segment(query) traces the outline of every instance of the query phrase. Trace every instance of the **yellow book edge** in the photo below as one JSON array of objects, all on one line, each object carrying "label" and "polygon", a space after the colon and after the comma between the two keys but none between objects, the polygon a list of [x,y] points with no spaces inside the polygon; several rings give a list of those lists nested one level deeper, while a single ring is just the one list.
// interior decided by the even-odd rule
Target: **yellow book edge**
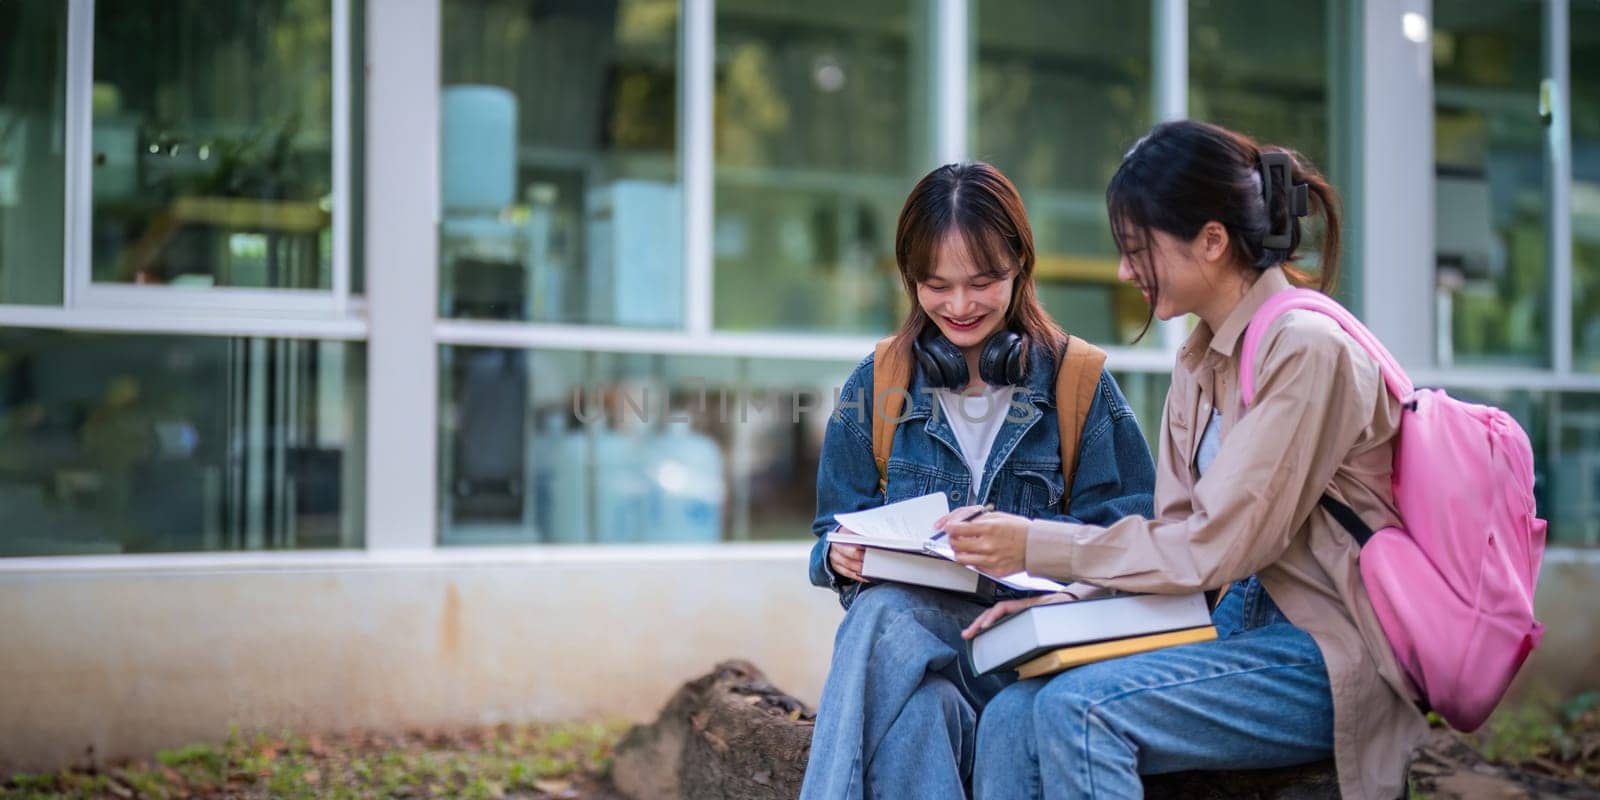
[{"label": "yellow book edge", "polygon": [[1217,638],[1216,627],[1208,625],[1200,627],[1061,648],[1030,660],[1017,667],[1018,679],[1028,679],[1057,672],[1083,664],[1175,646],[1213,640]]}]

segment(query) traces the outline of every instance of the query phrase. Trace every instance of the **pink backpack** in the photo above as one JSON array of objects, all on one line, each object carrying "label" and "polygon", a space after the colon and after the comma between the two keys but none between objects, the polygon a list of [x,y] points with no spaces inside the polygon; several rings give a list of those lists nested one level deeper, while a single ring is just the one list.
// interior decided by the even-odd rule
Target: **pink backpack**
[{"label": "pink backpack", "polygon": [[1501,409],[1465,403],[1435,389],[1417,389],[1375,336],[1335,301],[1315,291],[1294,288],[1274,295],[1253,315],[1244,339],[1241,368],[1241,397],[1248,408],[1254,397],[1255,354],[1273,319],[1292,309],[1307,309],[1331,317],[1376,360],[1388,389],[1405,404],[1394,457],[1393,492],[1405,528],[1389,527],[1374,533],[1347,507],[1325,494],[1321,503],[1361,542],[1359,568],[1386,638],[1405,673],[1427,704],[1457,730],[1475,731],[1491,713],[1528,655],[1541,641],[1544,627],[1534,618],[1533,597],[1544,548],[1547,522],[1536,517],[1532,452],[1526,433]]}]

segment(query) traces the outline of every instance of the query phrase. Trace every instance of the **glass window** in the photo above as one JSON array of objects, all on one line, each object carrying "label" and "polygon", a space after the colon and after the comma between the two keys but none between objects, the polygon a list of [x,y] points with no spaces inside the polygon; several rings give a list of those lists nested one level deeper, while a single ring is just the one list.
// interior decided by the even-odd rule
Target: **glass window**
[{"label": "glass window", "polygon": [[1439,365],[1498,363],[1543,366],[1549,363],[1547,246],[1544,143],[1546,134],[1538,113],[1542,65],[1541,6],[1532,0],[1440,0],[1434,4],[1434,33],[1437,281],[1438,359]]},{"label": "glass window", "polygon": [[1572,142],[1573,318],[1573,363],[1576,370],[1600,371],[1600,0],[1572,0],[1569,32],[1571,48],[1570,62]]},{"label": "glass window", "polygon": [[1468,401],[1499,406],[1513,416],[1528,432],[1534,455],[1536,504],[1539,516],[1549,520],[1548,542],[1553,546],[1600,546],[1600,395],[1586,392],[1549,392],[1514,388],[1449,390],[1451,395]]},{"label": "glass window", "polygon": [[200,287],[326,289],[332,286],[332,21],[330,0],[244,0],[220,4],[206,0],[137,0],[94,5],[93,169],[92,272],[94,282]]},{"label": "glass window", "polygon": [[308,548],[360,547],[363,539],[365,351],[362,345],[294,340],[85,334],[0,328],[0,509],[5,509],[5,524],[0,526],[0,556]]},{"label": "glass window", "polygon": [[1114,376],[1139,424],[1153,458],[1159,446],[1160,423],[1171,382],[1171,373],[1163,372],[1114,372]]},{"label": "glass window", "polygon": [[644,327],[677,327],[683,320],[683,200],[677,162],[679,8],[672,0],[530,3],[519,0],[443,0],[442,193],[440,312],[445,317],[584,323]]},{"label": "glass window", "polygon": [[1549,476],[1538,496],[1540,512],[1551,522],[1549,537],[1554,544],[1592,547],[1600,544],[1600,396],[1592,393],[1551,394],[1545,406],[1536,410],[1546,419],[1543,429],[1533,429],[1536,464],[1547,467]]},{"label": "glass window", "polygon": [[362,78],[366,73],[366,0],[348,0],[350,7],[351,30],[348,62],[350,66],[349,72],[353,77],[350,87],[350,147],[352,154],[350,169],[349,216],[351,220],[350,251],[350,292],[355,295],[365,295],[365,233],[362,228],[365,218],[366,140],[366,81]]},{"label": "glass window", "polygon": [[[441,545],[719,542],[808,538],[815,511],[818,459],[835,392],[849,376],[853,363],[714,356],[697,357],[445,346],[441,350]],[[1140,419],[1159,419],[1169,380],[1167,373],[1117,373],[1117,378]]]},{"label": "glass window", "polygon": [[834,388],[844,385],[852,364],[761,359],[538,351],[467,347],[441,348],[441,544],[691,542],[807,538],[815,508],[815,475]]},{"label": "glass window", "polygon": [[714,293],[715,325],[726,330],[771,329],[881,334],[895,327],[906,310],[894,255],[895,227],[906,195],[930,164],[925,20],[931,3],[914,0],[863,0],[792,5],[751,0],[723,0],[716,10]]},{"label": "glass window", "polygon": [[64,134],[66,4],[53,0],[25,0],[0,4],[0,303],[61,304],[63,284]]},{"label": "glass window", "polygon": [[[1261,142],[1291,148],[1305,156],[1336,184],[1343,165],[1332,163],[1329,86],[1331,76],[1327,52],[1331,23],[1327,1],[1319,0],[1292,5],[1266,0],[1192,0],[1189,6],[1190,116],[1244,132]],[[1320,217],[1308,217],[1300,261],[1303,267],[1315,269],[1322,242]],[[1346,290],[1355,283],[1347,271],[1339,283]],[[1348,268],[1352,261],[1346,257],[1343,266]]]},{"label": "glass window", "polygon": [[1328,62],[1327,58],[1328,14],[1325,0],[1291,5],[1267,0],[1191,0],[1189,7],[1189,36],[1190,116],[1241,131],[1267,143],[1290,147],[1305,155],[1326,172],[1329,168]]},{"label": "glass window", "polygon": [[[1001,168],[1019,188],[1029,213],[1039,257],[1037,271],[1041,299],[1053,316],[1074,333],[1103,344],[1131,342],[1143,328],[1149,311],[1137,291],[1120,283],[1104,203],[1105,187],[1127,149],[1151,126],[1151,4],[1044,0],[986,0],[973,4],[977,55],[971,88],[972,154]],[[1145,336],[1141,344],[1159,347],[1160,335]]]}]

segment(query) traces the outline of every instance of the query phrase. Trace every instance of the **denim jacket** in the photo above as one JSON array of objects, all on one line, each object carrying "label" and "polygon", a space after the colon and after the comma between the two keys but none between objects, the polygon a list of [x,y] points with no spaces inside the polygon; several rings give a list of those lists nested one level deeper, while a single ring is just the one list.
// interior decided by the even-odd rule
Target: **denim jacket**
[{"label": "denim jacket", "polygon": [[865,509],[934,492],[947,493],[951,506],[994,502],[996,509],[1032,518],[1106,525],[1129,515],[1152,516],[1154,464],[1134,414],[1109,372],[1103,372],[1081,435],[1078,466],[1066,515],[1060,512],[1064,492],[1054,388],[1058,363],[1046,347],[1033,347],[1023,384],[1018,387],[1003,423],[987,460],[984,483],[976,487],[949,422],[920,370],[913,367],[908,405],[896,430],[888,466],[887,493],[878,491],[879,478],[872,453],[873,355],[866,356],[839,391],[823,442],[817,480],[817,513],[811,530],[819,538],[811,553],[810,578],[814,585],[836,589],[847,608],[860,585],[835,575],[828,561],[825,534],[836,527],[834,514]]}]

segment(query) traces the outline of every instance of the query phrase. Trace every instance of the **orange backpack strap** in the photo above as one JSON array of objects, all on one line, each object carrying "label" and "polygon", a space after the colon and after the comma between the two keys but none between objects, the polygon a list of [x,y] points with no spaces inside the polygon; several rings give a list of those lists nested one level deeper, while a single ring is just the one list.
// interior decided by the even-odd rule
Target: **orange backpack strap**
[{"label": "orange backpack strap", "polygon": [[895,432],[907,398],[910,378],[910,354],[904,350],[893,348],[894,336],[881,339],[875,346],[873,390],[872,397],[867,399],[872,412],[872,437],[873,455],[879,476],[879,492],[885,492],[887,484],[887,465]]},{"label": "orange backpack strap", "polygon": [[1056,379],[1055,396],[1059,426],[1061,459],[1064,488],[1062,503],[1063,514],[1070,506],[1073,482],[1078,462],[1080,441],[1107,357],[1105,351],[1076,336],[1069,336],[1064,356]]}]

